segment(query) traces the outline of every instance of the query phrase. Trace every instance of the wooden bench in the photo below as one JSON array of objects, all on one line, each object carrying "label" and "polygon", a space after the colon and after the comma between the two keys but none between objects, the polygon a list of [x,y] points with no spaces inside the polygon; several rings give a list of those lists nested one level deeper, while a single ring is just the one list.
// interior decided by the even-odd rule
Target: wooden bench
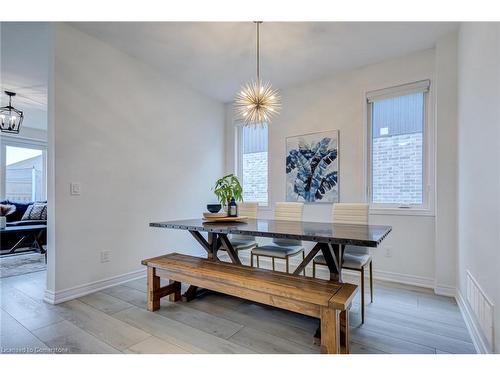
[{"label": "wooden bench", "polygon": [[[160,299],[168,295],[171,301],[178,301],[181,297],[181,283],[185,283],[264,304],[318,318],[321,322],[321,353],[349,353],[349,327],[348,312],[357,289],[357,285],[317,279],[239,265],[224,263],[176,253],[172,253],[164,256],[143,260],[142,264],[147,266],[147,307],[150,312],[160,309]],[[160,278],[170,279],[170,284],[160,288]]]}]

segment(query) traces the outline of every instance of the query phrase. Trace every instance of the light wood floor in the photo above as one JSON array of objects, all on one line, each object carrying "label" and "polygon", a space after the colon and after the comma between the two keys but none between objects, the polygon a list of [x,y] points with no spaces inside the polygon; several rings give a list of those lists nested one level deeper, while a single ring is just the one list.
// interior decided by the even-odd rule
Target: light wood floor
[{"label": "light wood floor", "polygon": [[[1,327],[0,342],[1,352],[123,353],[319,353],[319,347],[312,344],[312,336],[319,323],[315,319],[210,292],[190,303],[171,303],[163,300],[161,308],[157,313],[146,312],[145,279],[140,279],[55,306],[42,302],[45,282],[45,271],[26,275],[0,279],[1,297]],[[351,351],[357,353],[474,353],[474,348],[456,303],[453,299],[437,296],[425,289],[381,282],[375,282],[375,303],[367,305],[365,325],[360,326],[358,301],[351,311]]]}]

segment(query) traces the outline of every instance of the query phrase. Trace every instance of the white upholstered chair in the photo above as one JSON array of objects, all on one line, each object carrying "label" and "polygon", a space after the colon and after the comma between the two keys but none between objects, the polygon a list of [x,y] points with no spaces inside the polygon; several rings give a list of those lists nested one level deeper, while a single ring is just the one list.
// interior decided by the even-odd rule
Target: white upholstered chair
[{"label": "white upholstered chair", "polygon": [[[251,253],[251,266],[253,266],[254,256],[256,257],[257,267],[259,267],[259,257],[267,257],[272,259],[272,269],[275,270],[275,258],[284,259],[285,261],[286,272],[289,273],[289,258],[301,253],[304,260],[305,251],[301,240],[274,238],[271,245],[259,246],[253,249]],[[277,202],[275,206],[274,216],[275,220],[294,221],[301,221],[303,212],[303,203],[289,202]]]},{"label": "white upholstered chair", "polygon": [[[361,280],[361,315],[362,323],[364,323],[364,312],[365,308],[364,297],[364,270],[367,265],[369,266],[370,286],[370,298],[373,303],[373,287],[372,258],[368,248],[356,246],[347,245],[344,252],[342,268],[360,272]],[[339,203],[333,205],[332,216],[332,222],[335,224],[368,224],[369,206],[363,203]],[[323,255],[317,255],[313,261],[313,278],[316,274],[316,266],[319,265],[327,266]]]},{"label": "white upholstered chair", "polygon": [[[246,250],[250,250],[258,245],[254,236],[233,234],[228,237],[235,251]],[[242,202],[237,205],[238,211],[238,216],[246,216],[251,219],[256,219],[258,210],[258,202]],[[220,251],[227,251],[222,244]]]}]

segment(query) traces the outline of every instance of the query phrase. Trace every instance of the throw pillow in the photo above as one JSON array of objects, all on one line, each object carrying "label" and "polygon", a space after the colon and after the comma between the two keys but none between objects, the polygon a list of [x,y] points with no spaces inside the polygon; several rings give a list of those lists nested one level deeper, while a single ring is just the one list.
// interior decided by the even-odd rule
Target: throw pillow
[{"label": "throw pillow", "polygon": [[30,214],[33,208],[33,206],[32,204],[28,206],[21,219],[22,221],[26,220],[30,220]]},{"label": "throw pillow", "polygon": [[35,203],[30,205],[29,205],[24,214],[21,220],[47,220],[47,204],[45,203]]}]

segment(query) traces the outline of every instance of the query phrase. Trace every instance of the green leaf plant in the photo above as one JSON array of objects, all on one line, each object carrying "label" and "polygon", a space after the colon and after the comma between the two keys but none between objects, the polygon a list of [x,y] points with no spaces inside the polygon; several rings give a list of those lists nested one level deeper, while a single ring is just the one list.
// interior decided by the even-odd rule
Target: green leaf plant
[{"label": "green leaf plant", "polygon": [[238,177],[233,174],[229,174],[217,180],[213,189],[213,190],[219,201],[223,206],[227,206],[233,197],[236,201],[244,201],[242,196],[243,190],[239,181]]}]

